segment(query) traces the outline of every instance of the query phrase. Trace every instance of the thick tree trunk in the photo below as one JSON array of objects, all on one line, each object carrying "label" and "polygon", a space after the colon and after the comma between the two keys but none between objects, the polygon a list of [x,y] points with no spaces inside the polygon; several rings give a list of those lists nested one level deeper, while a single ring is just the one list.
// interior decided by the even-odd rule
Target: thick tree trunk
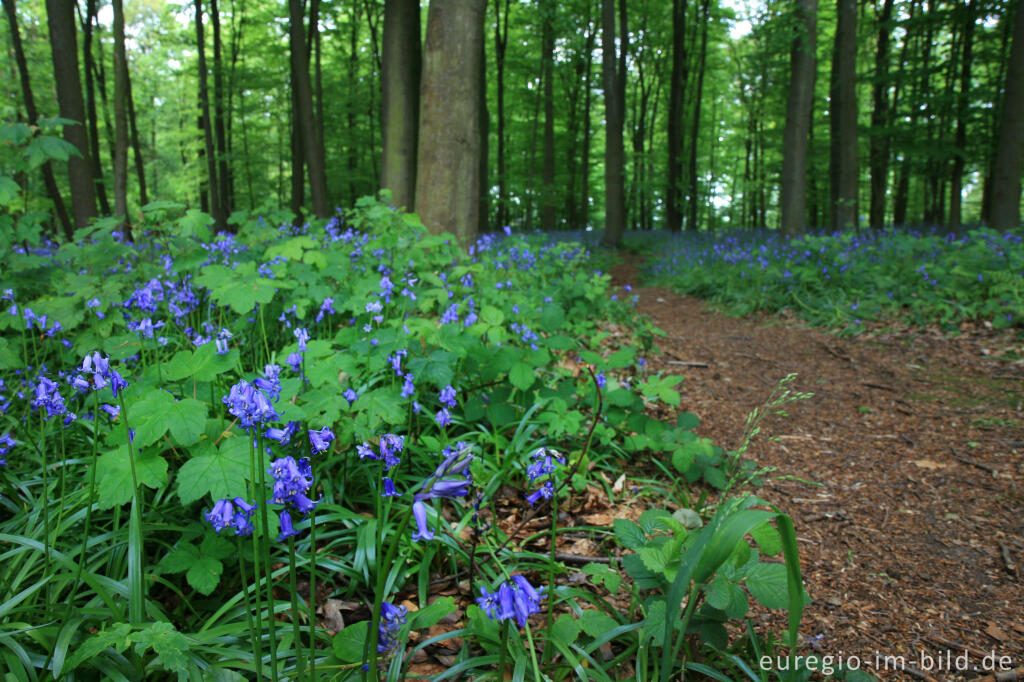
[{"label": "thick tree trunk", "polygon": [[479,192],[479,199],[478,234],[487,233],[489,226],[489,214],[490,208],[488,155],[489,157],[489,130],[490,122],[487,104],[487,72],[486,41],[482,39],[479,44],[480,50],[478,107],[480,143],[480,151],[478,156]]},{"label": "thick tree trunk", "polygon": [[689,161],[689,193],[688,204],[689,208],[688,229],[694,230],[698,229],[699,188],[698,184],[697,163],[698,141],[703,87],[706,58],[708,31],[708,26],[711,22],[710,17],[710,0],[702,0],[701,11],[701,42],[698,57],[693,119],[690,138]]},{"label": "thick tree trunk", "polygon": [[[8,18],[11,43],[13,48],[29,126],[36,126],[38,119],[38,112],[31,87],[30,77],[18,27],[15,0],[3,0],[3,6]],[[55,178],[51,164],[48,160],[41,166],[41,170],[48,195],[53,203],[60,226],[65,236],[70,242],[73,238],[73,227]]]},{"label": "thick tree trunk", "polygon": [[126,81],[127,85],[127,99],[130,140],[133,152],[133,157],[139,189],[139,203],[143,206],[148,203],[148,195],[146,178],[135,109],[130,73],[128,73]]},{"label": "thick tree trunk", "polygon": [[870,175],[870,191],[869,224],[872,229],[882,229],[884,225],[890,148],[890,133],[888,129],[891,111],[888,97],[889,77],[889,54],[893,0],[885,0],[876,20],[877,28],[877,38],[873,90],[873,103],[869,157]]},{"label": "thick tree trunk", "polygon": [[386,0],[384,11],[382,77],[382,133],[383,145],[380,180],[380,187],[391,191],[393,204],[414,210],[413,202],[416,183],[416,161],[421,63],[420,28],[420,0]]},{"label": "thick tree trunk", "polygon": [[672,64],[670,77],[667,150],[668,154],[666,201],[666,229],[673,232],[682,230],[682,193],[683,171],[682,146],[684,118],[684,99],[687,77],[686,34],[685,22],[686,16],[686,0],[673,0],[672,19]]},{"label": "thick tree trunk", "polygon": [[198,57],[199,87],[200,125],[204,138],[204,145],[203,149],[208,173],[207,186],[208,205],[214,219],[214,227],[217,232],[227,231],[226,217],[222,210],[222,202],[220,201],[216,159],[210,113],[207,68],[205,53],[205,44],[202,15],[202,0],[195,0],[195,15]]},{"label": "thick tree trunk", "polygon": [[857,226],[857,105],[855,89],[856,71],[856,31],[857,13],[856,0],[837,0],[837,26],[834,44],[829,108],[831,133],[830,174],[831,209],[829,219],[833,229],[844,229]]},{"label": "thick tree trunk", "polygon": [[[602,246],[617,247],[620,243],[625,230],[625,156],[623,136],[625,103],[624,90],[625,73],[616,62],[625,62],[624,55],[627,48],[627,41],[623,39],[620,46],[622,53],[619,60],[616,59],[616,37],[615,0],[602,0],[602,65],[605,102],[606,138],[605,161],[605,227],[601,241]],[[624,39],[628,35],[627,28],[620,19],[620,30]],[[621,14],[625,14],[625,0],[619,0],[621,4]]]},{"label": "thick tree trunk", "polygon": [[224,71],[219,8],[216,0],[210,0],[210,18],[213,35],[214,117],[214,131],[218,172],[218,196],[221,204],[220,211],[226,218],[229,213],[232,202],[230,195],[229,174],[229,162],[227,146]]},{"label": "thick tree trunk", "polygon": [[486,0],[431,0],[424,49],[420,104],[420,126],[417,163],[415,206],[424,224],[432,233],[452,232],[464,247],[474,242],[479,221],[480,87],[479,72]]},{"label": "thick tree trunk", "polygon": [[967,4],[961,9],[964,13],[963,50],[961,61],[961,75],[957,103],[957,121],[954,142],[955,149],[950,179],[950,195],[949,228],[954,231],[960,228],[962,220],[962,188],[967,149],[966,128],[968,112],[968,98],[971,87],[971,70],[973,39],[976,21],[978,0],[967,0]]},{"label": "thick tree trunk", "polygon": [[[996,96],[994,104],[990,109],[989,123],[990,129],[990,144],[988,145],[985,172],[982,183],[981,222],[989,225],[991,221],[991,203],[992,179],[1002,117],[1003,98],[1004,90],[1000,90]],[[1015,15],[1014,10],[1004,15],[1000,20],[1000,25],[1002,32],[1001,43],[998,55],[998,67],[995,81],[996,85],[1005,84],[1006,68],[1010,58],[1009,48]]]},{"label": "thick tree trunk", "polygon": [[84,19],[81,23],[83,38],[83,68],[85,75],[85,85],[86,107],[88,123],[88,133],[96,194],[99,201],[100,212],[105,215],[110,214],[110,207],[103,179],[100,156],[97,111],[95,98],[94,75],[95,67],[92,54],[92,41],[97,11],[97,0],[86,0],[86,14]]},{"label": "thick tree trunk", "polygon": [[293,113],[296,117],[292,125],[300,130],[309,180],[314,213],[318,219],[330,218],[327,195],[325,162],[321,154],[322,149],[318,142],[314,115],[308,53],[305,37],[302,0],[289,0],[290,26],[290,49],[293,78],[292,86],[297,107]]},{"label": "thick tree trunk", "polygon": [[811,123],[815,76],[816,22],[817,0],[798,0],[796,8],[798,24],[800,28],[791,48],[791,76],[783,141],[783,159],[781,180],[780,225],[783,233],[791,236],[803,233],[806,228],[806,201],[808,136]]},{"label": "thick tree trunk", "polygon": [[1011,50],[1004,88],[1004,95],[998,145],[993,168],[991,198],[991,227],[1000,230],[1015,229],[1021,225],[1020,210],[1022,159],[1024,155],[1024,5],[1018,3],[1014,24]]},{"label": "thick tree trunk", "polygon": [[549,232],[555,230],[555,199],[554,176],[555,167],[554,132],[554,38],[553,15],[556,7],[552,0],[547,0],[541,4],[542,22],[542,69],[544,112],[543,157],[541,200],[541,229]]},{"label": "thick tree trunk", "polygon": [[64,0],[46,0],[47,18],[60,117],[76,122],[64,126],[64,139],[78,149],[81,156],[69,158],[68,171],[72,202],[72,211],[77,229],[85,228],[96,215],[96,204],[92,162],[88,147],[85,123],[86,118],[78,64],[76,34],[72,3]]},{"label": "thick tree trunk", "polygon": [[129,138],[127,111],[128,85],[128,75],[125,46],[123,5],[122,0],[113,0],[113,30],[114,44],[113,48],[114,66],[114,110],[115,132],[114,179],[114,193],[115,201],[114,214],[126,227],[128,224],[127,191],[128,161],[127,157]]}]

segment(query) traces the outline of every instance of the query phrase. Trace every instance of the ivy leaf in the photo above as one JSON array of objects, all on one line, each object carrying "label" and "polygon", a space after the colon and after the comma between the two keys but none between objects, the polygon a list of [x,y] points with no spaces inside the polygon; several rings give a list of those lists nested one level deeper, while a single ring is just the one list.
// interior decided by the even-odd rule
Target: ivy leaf
[{"label": "ivy leaf", "polygon": [[186,579],[189,585],[205,596],[212,593],[219,583],[223,568],[222,562],[212,557],[202,556],[196,560],[187,572]]},{"label": "ivy leaf", "polygon": [[246,437],[234,436],[223,440],[218,450],[212,444],[200,445],[200,454],[187,461],[180,469],[177,477],[179,497],[183,504],[189,504],[209,493],[214,500],[246,495],[245,484],[250,475],[249,445]]},{"label": "ivy leaf", "polygon": [[[98,491],[98,504],[101,509],[107,509],[124,504],[132,498],[133,487],[132,474],[127,445],[122,445],[118,449],[100,456],[97,463]],[[135,466],[139,484],[157,489],[167,481],[168,462],[154,452],[135,451]]]}]

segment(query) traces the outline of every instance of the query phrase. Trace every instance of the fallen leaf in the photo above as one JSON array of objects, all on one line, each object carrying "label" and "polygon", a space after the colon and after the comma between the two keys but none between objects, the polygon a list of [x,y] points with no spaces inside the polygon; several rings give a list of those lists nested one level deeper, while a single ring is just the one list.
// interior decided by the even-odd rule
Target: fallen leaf
[{"label": "fallen leaf", "polygon": [[932,460],[924,459],[918,460],[913,460],[913,463],[920,468],[924,469],[935,470],[945,468],[948,464],[937,462]]},{"label": "fallen leaf", "polygon": [[333,599],[327,599],[323,603],[319,610],[322,620],[324,626],[332,636],[341,631],[345,626],[345,622],[341,612],[344,604],[341,600]]},{"label": "fallen leaf", "polygon": [[988,626],[985,630],[985,633],[994,639],[1001,641],[1006,641],[1010,638],[999,626],[992,622],[988,622]]},{"label": "fallen leaf", "polygon": [[625,474],[623,472],[616,480],[612,487],[612,492],[616,494],[622,492],[626,478]]}]

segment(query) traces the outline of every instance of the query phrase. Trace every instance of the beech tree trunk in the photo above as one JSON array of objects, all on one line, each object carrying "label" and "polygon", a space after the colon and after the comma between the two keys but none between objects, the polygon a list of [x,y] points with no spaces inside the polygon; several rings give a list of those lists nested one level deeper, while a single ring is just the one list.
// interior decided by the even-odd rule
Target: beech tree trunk
[{"label": "beech tree trunk", "polygon": [[554,38],[553,15],[556,8],[551,0],[547,0],[541,4],[542,22],[542,69],[544,112],[543,157],[541,200],[541,229],[550,233],[556,228],[554,175],[555,170],[554,129],[554,94],[553,90],[554,70]]},{"label": "beech tree trunk", "polygon": [[479,221],[480,175],[479,171],[480,139],[479,99],[481,94],[479,74],[486,0],[431,0],[423,56],[423,66],[420,96],[420,128],[418,141],[415,204],[417,211],[425,226],[433,233],[452,232],[464,247],[475,241]]},{"label": "beech tree trunk", "polygon": [[683,170],[682,147],[684,116],[683,112],[687,75],[686,34],[686,0],[673,0],[672,19],[672,64],[670,78],[669,111],[668,118],[668,158],[666,200],[666,228],[670,231],[680,231],[682,227],[682,194]]},{"label": "beech tree trunk", "polygon": [[1020,210],[1022,159],[1024,155],[1024,6],[1018,3],[1014,24],[1009,63],[1004,88],[1004,97],[997,150],[993,167],[991,201],[991,227],[1000,230],[1015,229],[1021,225]]},{"label": "beech tree trunk", "polygon": [[495,16],[495,32],[494,36],[495,50],[497,126],[496,134],[497,148],[496,153],[498,193],[498,201],[496,223],[498,227],[505,227],[509,221],[506,157],[504,86],[505,55],[507,46],[510,0],[504,0],[504,12],[501,11],[501,0],[494,0]]},{"label": "beech tree trunk", "polygon": [[625,0],[620,0],[620,30],[622,36],[619,61],[617,60],[616,39],[615,0],[602,0],[602,66],[605,103],[606,137],[605,160],[605,227],[601,241],[602,246],[617,247],[620,243],[625,230],[625,156],[623,134],[625,106],[624,80],[625,71],[619,67],[624,64],[628,33],[625,24]]},{"label": "beech tree trunk", "polygon": [[127,114],[127,102],[128,92],[127,81],[128,75],[125,46],[123,3],[122,0],[113,0],[113,24],[114,44],[113,48],[114,66],[114,110],[115,132],[114,179],[114,195],[115,201],[114,214],[126,227],[128,224],[127,191],[128,161],[127,157],[129,136]]},{"label": "beech tree trunk", "polygon": [[796,8],[797,18],[800,29],[792,44],[790,57],[791,77],[783,138],[783,157],[781,181],[780,225],[784,234],[792,236],[802,234],[806,228],[806,206],[808,138],[811,122],[816,62],[816,22],[817,0],[797,0]]},{"label": "beech tree trunk", "polygon": [[877,40],[873,91],[873,107],[871,121],[871,133],[869,157],[870,179],[870,191],[869,224],[872,229],[882,229],[884,225],[890,142],[890,134],[887,129],[890,123],[891,109],[887,92],[889,79],[889,55],[891,32],[889,24],[892,19],[893,0],[885,0],[877,16]]},{"label": "beech tree trunk", "polygon": [[77,229],[85,228],[97,214],[92,160],[88,147],[85,123],[86,119],[77,55],[77,38],[72,3],[65,0],[46,0],[47,18],[59,111],[60,116],[76,122],[64,126],[63,135],[65,140],[79,150],[80,157],[71,157],[68,162],[68,172],[72,203],[72,211]]},{"label": "beech tree trunk", "polygon": [[856,69],[856,33],[857,13],[856,0],[837,0],[837,26],[834,44],[830,92],[830,173],[831,209],[829,219],[833,229],[844,229],[857,226],[857,105],[855,89]]},{"label": "beech tree trunk", "polygon": [[229,169],[226,128],[225,92],[220,16],[217,0],[210,0],[210,17],[213,35],[213,64],[214,90],[213,94],[214,108],[213,122],[218,172],[218,194],[221,204],[220,211],[227,219],[232,201],[230,196]]},{"label": "beech tree trunk", "polygon": [[[20,32],[18,27],[15,0],[3,0],[3,6],[8,18],[11,43],[13,48],[26,110],[27,119],[30,126],[36,126],[38,119],[38,111],[35,104],[27,63],[20,37]],[[41,170],[48,195],[53,203],[61,229],[69,242],[73,239],[73,227],[55,178],[51,164],[48,160],[41,166]]]},{"label": "beech tree trunk", "polygon": [[382,76],[382,152],[380,187],[391,191],[393,205],[414,210],[413,202],[416,184],[420,77],[422,64],[420,40],[420,0],[386,0],[384,10]]},{"label": "beech tree trunk", "polygon": [[96,102],[94,80],[95,65],[92,54],[92,41],[97,11],[97,0],[86,0],[86,11],[85,18],[81,23],[83,38],[83,68],[85,75],[85,99],[88,125],[88,133],[95,186],[95,190],[99,203],[100,212],[105,215],[110,214],[110,207],[103,180],[103,175],[101,166]]},{"label": "beech tree trunk", "polygon": [[208,176],[206,193],[210,211],[214,219],[214,227],[217,232],[227,231],[226,217],[223,212],[219,192],[219,184],[217,174],[217,167],[210,113],[208,86],[208,76],[206,58],[202,14],[202,0],[195,0],[195,14],[198,56],[200,124],[204,138],[203,152],[205,156]]},{"label": "beech tree trunk", "polygon": [[954,155],[950,179],[950,193],[949,228],[954,231],[959,229],[962,221],[962,188],[967,149],[966,128],[968,112],[968,97],[971,86],[971,70],[973,39],[976,21],[978,0],[968,0],[962,10],[965,14],[964,21],[960,84],[957,100],[957,121],[954,142]]},{"label": "beech tree trunk", "polygon": [[295,118],[293,126],[300,130],[305,160],[307,168],[314,214],[320,219],[330,218],[327,195],[325,163],[322,154],[322,147],[318,144],[313,105],[308,53],[305,37],[302,0],[289,0],[290,29],[289,33],[293,80],[292,86],[297,107],[293,114]]},{"label": "beech tree trunk", "polygon": [[697,167],[698,137],[700,126],[701,105],[706,58],[708,31],[708,26],[711,22],[710,17],[710,0],[702,0],[701,9],[701,42],[698,58],[693,118],[691,129],[689,157],[689,195],[688,200],[689,214],[687,227],[691,230],[698,230],[699,189]]}]

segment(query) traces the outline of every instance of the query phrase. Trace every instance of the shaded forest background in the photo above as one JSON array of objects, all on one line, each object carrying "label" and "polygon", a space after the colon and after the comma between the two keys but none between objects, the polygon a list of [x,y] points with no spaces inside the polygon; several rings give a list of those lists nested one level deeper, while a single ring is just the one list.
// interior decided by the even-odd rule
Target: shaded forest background
[{"label": "shaded forest background", "polygon": [[[744,4],[735,0],[539,0],[434,0],[430,5],[401,0],[196,0],[192,2],[66,0],[4,0],[3,118],[56,130],[53,116],[83,122],[62,130],[81,155],[48,171],[15,176],[35,208],[48,212],[53,230],[63,221],[66,234],[96,215],[129,216],[148,201],[174,201],[209,212],[223,230],[256,213],[275,223],[329,214],[387,186],[398,203],[419,211],[429,228],[451,229],[464,238],[509,224],[515,229],[603,229],[607,225],[615,243],[624,229],[766,227],[796,233],[808,229],[920,224],[948,227],[984,222],[1005,228],[1019,225],[1024,22],[1014,0],[812,0]],[[70,204],[65,219],[54,198]]]}]

